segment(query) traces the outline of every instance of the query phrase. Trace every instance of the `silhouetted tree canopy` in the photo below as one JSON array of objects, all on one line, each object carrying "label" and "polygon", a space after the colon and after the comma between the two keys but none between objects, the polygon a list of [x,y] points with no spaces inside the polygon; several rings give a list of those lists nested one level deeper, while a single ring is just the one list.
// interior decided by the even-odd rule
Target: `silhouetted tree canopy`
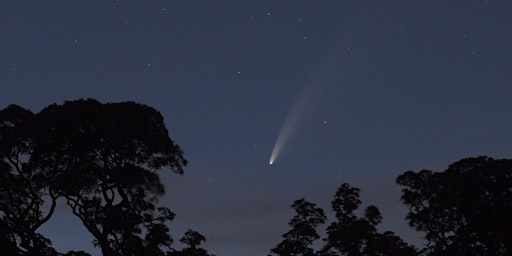
[{"label": "silhouetted tree canopy", "polygon": [[314,241],[320,238],[320,237],[316,230],[317,226],[324,223],[326,219],[324,212],[321,208],[315,206],[315,204],[309,202],[304,199],[300,199],[295,201],[292,206],[297,214],[290,220],[289,225],[293,228],[283,235],[284,240],[278,244],[275,248],[271,249],[271,255],[290,256],[297,256],[301,255],[306,256],[310,256],[317,255],[314,249],[310,247]]},{"label": "silhouetted tree canopy", "polygon": [[169,252],[167,256],[216,256],[213,254],[209,254],[207,250],[199,247],[201,243],[206,241],[206,238],[198,232],[193,230],[188,229],[180,241],[180,242],[188,246],[181,250],[177,250],[173,252]]},{"label": "silhouetted tree canopy", "polygon": [[69,252],[63,255],[64,256],[91,256],[91,255],[85,252],[81,251],[69,251]]},{"label": "silhouetted tree canopy", "polygon": [[275,248],[271,249],[271,255],[322,256],[334,256],[338,255],[349,256],[413,256],[418,254],[414,247],[410,246],[392,232],[388,231],[381,233],[378,232],[376,227],[382,220],[379,209],[374,206],[368,206],[364,213],[364,217],[358,217],[354,212],[359,208],[361,201],[359,198],[359,189],[352,187],[349,184],[345,183],[338,188],[331,205],[336,217],[337,221],[331,223],[326,230],[327,236],[324,240],[324,244],[320,250],[316,250],[310,246],[321,237],[316,230],[319,225],[325,223],[326,217],[322,209],[303,199],[297,200],[292,206],[295,210],[296,216],[288,223],[293,229],[283,235],[284,240],[279,243]]},{"label": "silhouetted tree canopy", "polygon": [[423,170],[418,172],[408,171],[397,178],[397,183],[403,187],[402,201],[410,208],[407,217],[410,225],[420,231],[424,232],[429,243],[427,248],[429,255],[512,255],[512,160],[505,159],[497,160],[487,157],[463,159],[451,165],[444,172],[433,172],[429,170]]},{"label": "silhouetted tree canopy", "polygon": [[364,212],[364,217],[358,217],[355,212],[359,207],[361,203],[359,196],[359,189],[353,187],[344,182],[337,190],[334,199],[331,204],[337,220],[331,223],[327,228],[327,234],[326,243],[321,251],[322,255],[366,256],[381,255],[379,256],[405,255],[418,255],[417,251],[392,232],[388,231],[379,233],[376,226],[381,222],[382,218],[379,209],[374,206],[368,206]]},{"label": "silhouetted tree canopy", "polygon": [[[51,246],[50,240],[38,233],[37,229],[49,219],[53,213],[58,195],[48,189],[48,185],[41,174],[33,170],[29,163],[29,159],[34,150],[32,133],[36,128],[31,124],[36,115],[16,105],[11,105],[0,111],[0,177],[2,181],[0,189],[0,229],[2,229],[2,244],[14,255],[55,255],[56,253]],[[50,209],[46,214],[41,210],[46,196],[50,201]]]},{"label": "silhouetted tree canopy", "polygon": [[[104,256],[144,255],[165,256],[213,256],[199,246],[207,239],[196,231],[188,230],[180,240],[186,247],[181,250],[174,249],[168,224],[176,216],[170,209],[158,205],[158,200],[165,192],[157,172],[165,170],[181,174],[186,163],[181,148],[171,140],[160,113],[152,107],[132,102],[102,104],[94,100],[78,100],[48,106],[36,114],[14,104],[0,111],[0,255],[25,256],[88,256],[84,251],[71,251],[64,254],[56,252],[49,238],[38,232],[39,228],[51,219],[58,202],[64,202],[94,238],[94,244],[100,247]],[[479,157],[463,159],[451,165],[443,173],[424,170],[418,172],[408,171],[398,177],[396,182],[403,187],[401,200],[410,208],[407,218],[410,225],[425,234],[428,244],[424,252],[428,255],[486,255],[497,256],[512,255],[512,160]],[[419,255],[416,250],[391,231],[379,232],[377,228],[382,219],[379,209],[372,205],[360,212],[359,189],[344,183],[337,190],[331,204],[336,220],[327,226],[322,246],[317,228],[327,220],[322,209],[304,199],[297,200],[291,205],[296,214],[289,222],[291,230],[283,234],[283,240],[271,250],[271,255],[329,256],[333,255],[358,256]]]},{"label": "silhouetted tree canopy", "polygon": [[195,231],[189,229],[179,241],[187,245],[188,245],[189,248],[194,249],[198,248],[198,247],[201,243],[206,241],[206,238],[199,233]]},{"label": "silhouetted tree canopy", "polygon": [[[156,171],[167,170],[181,174],[186,163],[182,151],[170,138],[160,113],[152,107],[132,102],[102,104],[94,100],[67,101],[62,105],[52,104],[36,114],[13,104],[0,111],[0,198],[0,245],[16,255],[57,255],[49,240],[37,232],[38,228],[49,220],[53,214],[58,198],[64,198],[66,203],[95,239],[95,245],[100,247],[103,255],[163,255],[174,250],[170,247],[173,241],[166,223],[174,219],[174,214],[167,207],[157,207],[157,200],[165,191]],[[85,255],[85,252],[70,252],[65,255]],[[45,203],[50,207],[46,212],[41,209]]]}]

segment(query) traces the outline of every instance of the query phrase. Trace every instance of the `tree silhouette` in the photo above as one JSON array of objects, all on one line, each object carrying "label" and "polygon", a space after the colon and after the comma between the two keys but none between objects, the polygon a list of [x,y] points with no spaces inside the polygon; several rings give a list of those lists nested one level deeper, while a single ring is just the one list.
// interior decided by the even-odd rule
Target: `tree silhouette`
[{"label": "tree silhouette", "polygon": [[199,248],[198,247],[201,243],[206,241],[206,238],[199,233],[195,231],[189,229],[179,241],[189,246],[188,247],[188,248],[195,249]]},{"label": "tree silhouette", "polygon": [[296,213],[296,214],[288,224],[293,228],[283,235],[284,240],[278,244],[275,248],[271,249],[271,255],[292,256],[313,256],[318,254],[310,247],[312,243],[320,237],[316,230],[317,226],[324,223],[326,219],[324,212],[321,208],[316,207],[315,204],[309,202],[304,199],[300,199],[295,201],[292,205]]},{"label": "tree silhouette", "polygon": [[466,158],[450,165],[446,171],[436,173],[429,170],[423,170],[419,172],[408,171],[397,178],[397,183],[403,187],[402,201],[410,208],[407,218],[411,226],[426,233],[426,238],[429,242],[427,247],[429,255],[512,255],[512,191],[512,161],[507,159],[497,160],[487,157],[479,157],[477,158]]},{"label": "tree silhouette", "polygon": [[[33,171],[28,161],[29,156],[33,153],[31,130],[32,120],[35,114],[16,105],[11,105],[0,111],[0,177],[2,181],[0,189],[0,229],[2,229],[2,248],[8,248],[10,255],[55,255],[56,253],[51,246],[50,240],[37,232],[38,228],[50,219],[55,208],[57,195],[48,190],[48,186],[41,181],[41,175]],[[43,196],[50,199],[50,210],[45,214],[41,209],[44,203]]]},{"label": "tree silhouette", "polygon": [[391,231],[387,231],[381,234],[377,230],[376,226],[381,222],[382,218],[377,207],[373,206],[368,206],[364,213],[364,217],[357,217],[354,212],[359,208],[361,201],[359,198],[359,189],[352,187],[347,183],[343,183],[337,190],[332,205],[337,221],[330,224],[327,228],[327,234],[326,243],[322,251],[322,255],[344,255],[348,256],[375,255],[418,255],[414,248],[403,241]]},{"label": "tree silhouette", "polygon": [[[58,198],[64,198],[67,204],[95,239],[95,243],[105,256],[122,255],[162,255],[174,251],[171,247],[173,241],[166,223],[174,219],[174,214],[167,207],[157,207],[157,200],[165,191],[156,171],[167,170],[181,174],[186,163],[181,149],[170,139],[161,114],[156,110],[148,106],[130,102],[102,104],[94,100],[67,101],[62,105],[50,105],[36,115],[14,104],[0,111],[0,177],[3,181],[0,187],[0,229],[6,231],[0,238],[0,244],[12,249],[21,255],[57,255],[48,239],[35,231],[52,217]],[[45,203],[51,207],[45,213],[40,209]],[[84,252],[69,252],[68,255],[83,255]]]},{"label": "tree silhouette", "polygon": [[[52,105],[42,110],[36,117],[34,123],[38,129],[35,133],[30,165],[50,182],[49,190],[65,198],[72,211],[95,238],[95,243],[101,248],[103,255],[138,255],[148,251],[152,253],[164,253],[159,250],[160,246],[169,247],[172,241],[169,234],[163,240],[161,234],[155,235],[155,232],[167,233],[167,229],[162,227],[166,221],[172,220],[174,216],[167,208],[156,209],[154,202],[164,191],[156,171],[165,167],[182,174],[182,167],[185,163],[181,149],[173,143],[169,137],[160,113],[152,108],[131,102],[108,104],[102,104],[93,100],[81,100],[58,105]],[[157,244],[154,238],[158,238]]]},{"label": "tree silhouette", "polygon": [[206,241],[206,238],[198,232],[189,229],[179,241],[188,246],[186,247],[180,251],[175,251],[168,254],[168,256],[214,256],[216,255],[210,254],[204,249],[199,247],[201,243]]},{"label": "tree silhouette", "polygon": [[364,213],[364,217],[358,217],[354,212],[359,208],[361,201],[359,198],[359,189],[352,187],[347,183],[343,183],[337,190],[331,205],[336,217],[337,221],[331,223],[327,228],[327,238],[324,239],[325,243],[320,251],[316,251],[310,246],[321,237],[316,230],[319,225],[325,223],[326,217],[322,209],[303,199],[296,200],[292,206],[295,210],[296,214],[288,224],[293,228],[283,235],[284,240],[271,250],[272,255],[329,256],[335,256],[339,255],[348,256],[414,256],[419,254],[414,247],[409,245],[391,231],[387,231],[383,233],[378,232],[376,226],[381,222],[382,218],[379,209],[374,206],[368,206]]}]

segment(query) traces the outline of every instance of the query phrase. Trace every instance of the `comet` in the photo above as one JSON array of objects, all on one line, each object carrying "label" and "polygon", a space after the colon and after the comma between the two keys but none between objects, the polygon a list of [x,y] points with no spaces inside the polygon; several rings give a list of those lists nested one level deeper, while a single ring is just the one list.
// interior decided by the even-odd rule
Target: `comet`
[{"label": "comet", "polygon": [[285,120],[285,121],[278,135],[276,140],[270,157],[269,164],[271,165],[274,163],[281,152],[285,147],[291,136],[294,134],[297,121],[298,121],[298,117],[299,113],[296,109],[297,108],[293,108],[290,113]]},{"label": "comet", "polygon": [[273,165],[282,151],[284,150],[286,146],[297,131],[301,123],[305,118],[311,110],[310,106],[314,98],[319,95],[319,90],[314,84],[310,84],[305,86],[299,94],[297,99],[291,107],[287,115],[280,131],[277,137],[269,160],[269,164]]},{"label": "comet", "polygon": [[[295,134],[300,126],[313,111],[316,100],[323,98],[321,94],[326,92],[329,86],[342,84],[343,76],[340,76],[345,69],[351,69],[350,63],[339,58],[339,37],[344,36],[340,34],[333,34],[333,40],[326,45],[324,53],[319,55],[318,63],[309,76],[303,81],[306,81],[295,102],[291,106],[277,137],[269,159],[269,164],[273,165]],[[350,51],[350,48],[345,49]]]}]

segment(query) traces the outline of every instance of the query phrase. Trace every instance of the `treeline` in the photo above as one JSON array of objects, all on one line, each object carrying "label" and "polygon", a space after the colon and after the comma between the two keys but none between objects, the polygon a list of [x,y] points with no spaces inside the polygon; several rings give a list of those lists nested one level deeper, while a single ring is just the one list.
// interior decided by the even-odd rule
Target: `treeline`
[{"label": "treeline", "polygon": [[[327,221],[324,210],[303,199],[296,200],[292,206],[296,213],[289,223],[291,230],[283,235],[283,240],[272,249],[270,255],[332,256],[336,255],[351,256],[402,256],[416,255],[439,256],[459,255],[482,256],[501,256],[512,255],[512,159],[495,159],[488,157],[465,158],[452,164],[444,172],[434,172],[430,170],[423,170],[418,172],[408,171],[399,176],[396,181],[402,188],[401,200],[409,209],[406,219],[411,227],[424,234],[427,244],[421,249],[408,244],[391,231],[379,232],[376,226],[383,220],[377,207],[371,205],[365,209],[363,216],[356,216],[355,211],[360,207],[359,189],[344,183],[338,189],[331,204],[336,220],[328,225],[323,240],[317,230],[319,225]],[[318,249],[313,249],[313,244],[324,244]]]},{"label": "treeline", "polygon": [[[164,194],[164,187],[159,178],[158,171],[169,170],[181,175],[187,162],[180,147],[170,138],[161,114],[152,107],[132,102],[112,103],[103,104],[91,99],[66,102],[62,105],[52,104],[36,114],[15,104],[0,110],[0,256],[88,256],[87,251],[58,252],[47,237],[37,231],[52,218],[58,201],[64,203],[94,238],[93,244],[100,248],[103,256],[212,256],[200,246],[207,239],[197,231],[189,230],[179,240],[185,247],[177,250],[167,224],[176,216],[169,208],[158,205],[157,200]],[[283,235],[283,240],[270,250],[271,255],[329,256],[334,255],[354,256],[421,255],[512,255],[512,160],[480,157],[463,159],[451,165],[443,173],[424,170],[417,172],[407,171],[395,180],[402,188],[402,202],[410,209],[406,219],[412,227],[424,234],[427,242],[424,248],[415,248],[390,231],[381,232],[376,228],[382,220],[379,209],[374,206],[367,207],[360,215],[356,214],[361,204],[359,189],[344,183],[338,188],[331,205],[336,219],[328,224],[324,233],[318,233],[319,226],[327,222],[324,210],[303,199],[296,200],[292,206],[296,213],[289,223],[291,229]]]}]

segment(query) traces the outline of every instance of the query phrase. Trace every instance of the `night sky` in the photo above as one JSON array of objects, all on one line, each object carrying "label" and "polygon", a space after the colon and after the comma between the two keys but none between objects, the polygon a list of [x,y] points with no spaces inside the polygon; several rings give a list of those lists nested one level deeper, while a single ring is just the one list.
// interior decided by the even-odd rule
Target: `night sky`
[{"label": "night sky", "polygon": [[[184,175],[162,173],[167,193],[160,203],[171,208],[177,215],[171,229],[176,242],[189,227],[200,232],[208,239],[203,247],[220,256],[249,255],[266,255],[281,239],[293,214],[290,204],[301,196],[330,212],[329,204],[338,186],[345,182],[361,189],[363,205],[375,204],[383,213],[382,229],[395,231],[407,241],[421,246],[421,235],[409,228],[405,220],[406,208],[399,202],[400,188],[394,182],[396,176],[407,170],[431,169],[440,171],[461,158],[483,155],[510,159],[512,151],[512,1],[159,1],[84,1],[6,0],[0,2],[0,109],[13,103],[37,112],[49,104],[82,98],[95,98],[102,102],[134,101],[155,107],[164,117],[172,139],[183,148],[189,162]],[[53,219],[40,230],[51,238],[58,251],[83,250],[99,256],[99,250],[91,247],[92,238],[62,204]],[[288,116],[294,120],[286,132],[290,135],[273,165],[269,165],[269,158],[278,135]]]}]

